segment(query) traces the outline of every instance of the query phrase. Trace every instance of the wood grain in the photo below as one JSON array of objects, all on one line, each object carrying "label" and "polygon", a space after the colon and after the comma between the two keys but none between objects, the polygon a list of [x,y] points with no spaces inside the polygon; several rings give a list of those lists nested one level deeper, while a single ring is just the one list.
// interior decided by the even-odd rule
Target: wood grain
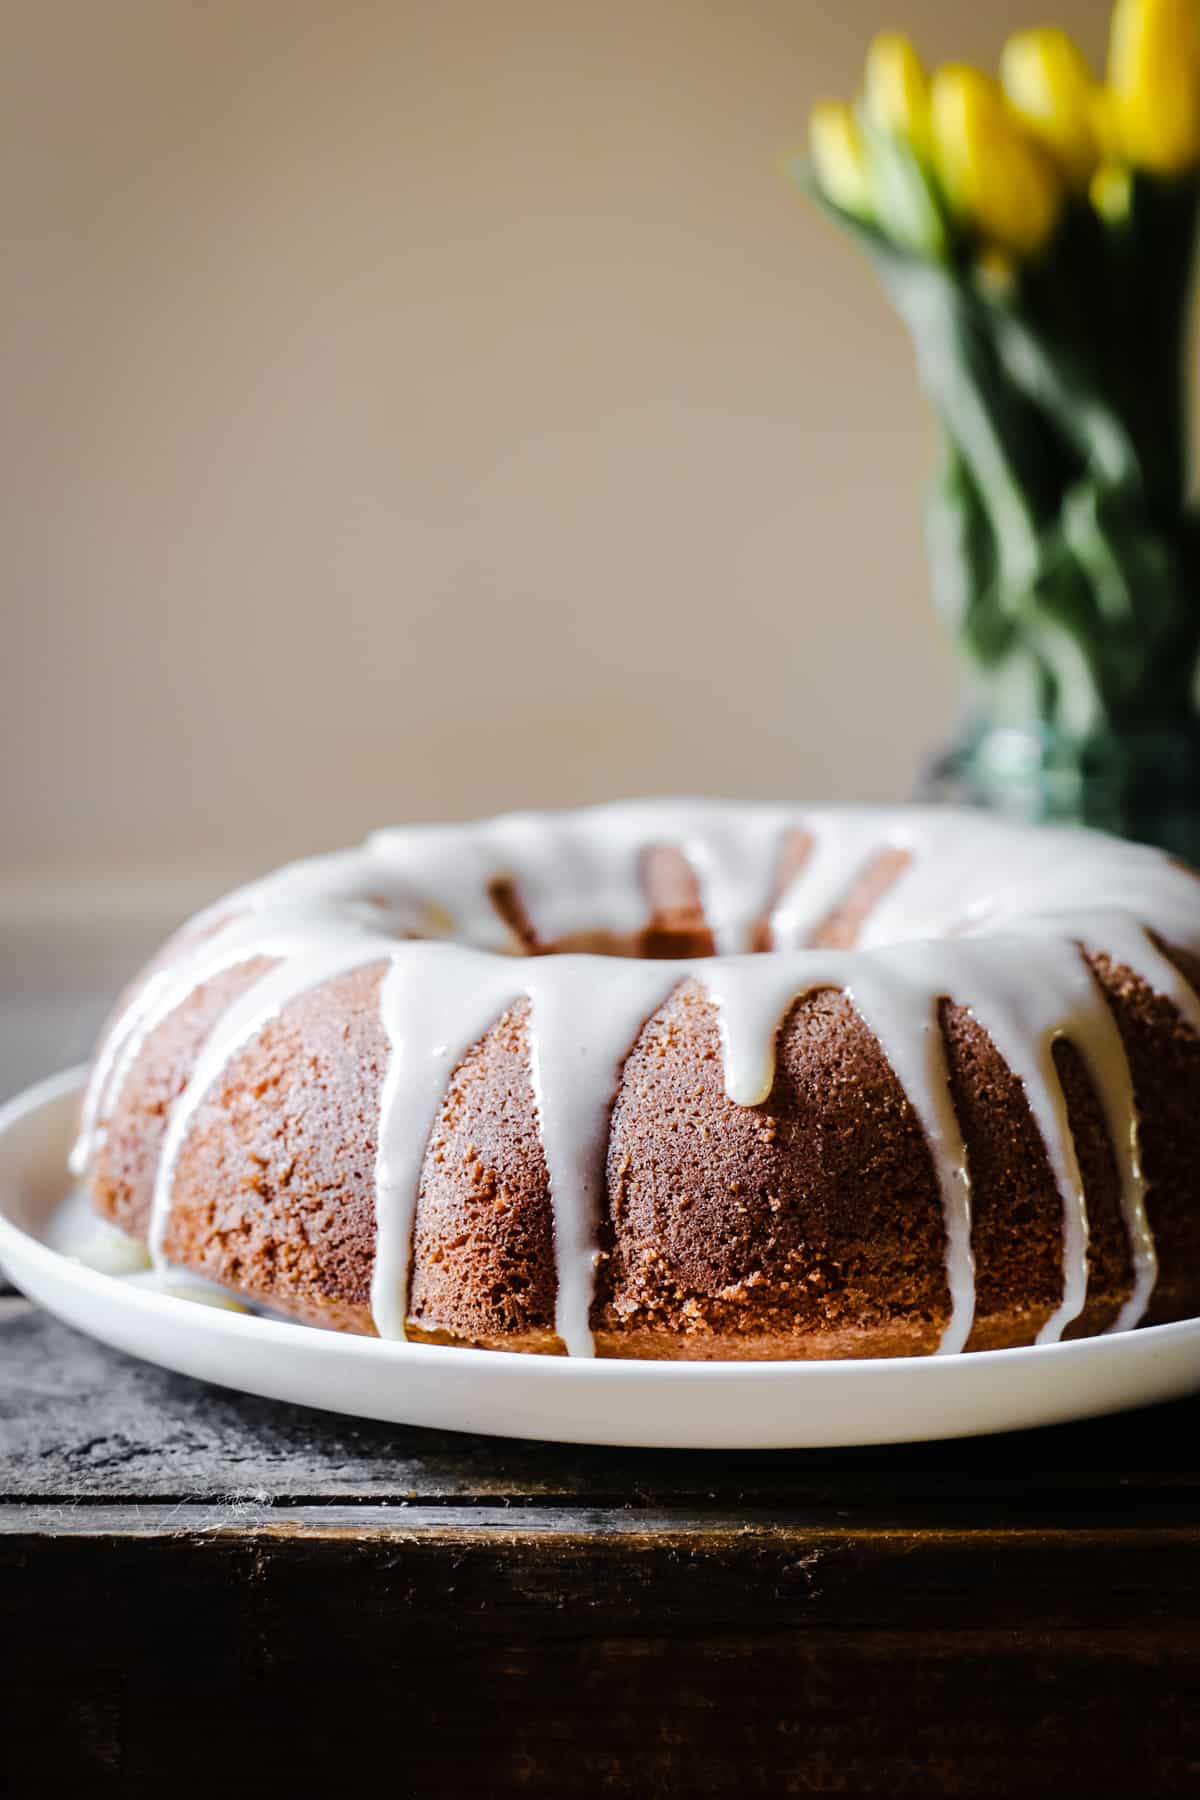
[{"label": "wood grain", "polygon": [[1010,1438],[877,1450],[740,1455],[594,1450],[406,1430],[292,1408],[206,1387],[103,1350],[17,1299],[0,1302],[0,1692],[5,1795],[343,1795],[385,1773],[391,1795],[1110,1795],[1200,1793],[1200,1401]]}]

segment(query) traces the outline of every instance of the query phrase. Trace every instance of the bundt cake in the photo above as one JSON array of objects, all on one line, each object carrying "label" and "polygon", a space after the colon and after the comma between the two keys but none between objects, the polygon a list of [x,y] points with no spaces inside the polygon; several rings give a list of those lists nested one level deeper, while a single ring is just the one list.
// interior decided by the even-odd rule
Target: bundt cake
[{"label": "bundt cake", "polygon": [[106,1219],[149,1244],[156,1265],[188,1269],[268,1308],[333,1329],[492,1349],[645,1358],[863,1357],[998,1348],[1130,1328],[1200,1311],[1200,1003],[1200,884],[1166,855],[1085,832],[1033,829],[954,809],[821,809],[665,801],[374,834],[361,849],[302,862],[243,889],[185,926],[125,995],[97,1050],[73,1165]]}]

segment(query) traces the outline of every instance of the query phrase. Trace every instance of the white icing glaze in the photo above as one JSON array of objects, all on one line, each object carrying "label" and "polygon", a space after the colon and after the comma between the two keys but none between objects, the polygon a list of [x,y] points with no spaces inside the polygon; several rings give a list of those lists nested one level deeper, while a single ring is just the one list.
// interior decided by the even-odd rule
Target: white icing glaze
[{"label": "white icing glaze", "polygon": [[810,942],[814,933],[847,897],[855,882],[881,851],[910,848],[910,835],[899,812],[891,816],[881,832],[881,813],[875,809],[849,810],[833,831],[816,824],[811,829],[811,846],[797,874],[777,903],[770,917],[771,940],[775,950],[798,949]]},{"label": "white icing glaze", "polygon": [[[764,1104],[773,1088],[778,1027],[795,999],[823,986],[842,990],[879,1041],[928,1143],[943,1199],[950,1312],[940,1349],[961,1351],[970,1335],[975,1300],[970,1182],[937,1016],[943,997],[969,1009],[1022,1084],[1063,1202],[1063,1289],[1038,1341],[1054,1342],[1087,1301],[1088,1213],[1053,1050],[1062,1037],[1082,1054],[1101,1102],[1117,1162],[1135,1283],[1112,1330],[1130,1329],[1143,1316],[1156,1276],[1128,1064],[1112,1014],[1079,946],[1129,966],[1200,1032],[1200,1001],[1153,940],[1200,950],[1200,886],[1162,854],[1088,833],[1028,829],[954,809],[827,809],[680,801],[638,802],[557,815],[515,814],[480,824],[380,831],[360,849],[307,860],[250,885],[209,911],[139,987],[99,1048],[72,1166],[81,1173],[94,1158],[125,1081],[148,1037],[198,986],[255,957],[273,964],[222,1013],[171,1116],[156,1181],[150,1243],[161,1268],[176,1164],[199,1111],[233,1056],[301,993],[353,968],[386,963],[379,1004],[391,1051],[382,1090],[376,1173],[377,1244],[371,1306],[381,1335],[403,1337],[413,1228],[428,1137],[454,1067],[508,1006],[528,1001],[531,1073],[553,1207],[558,1280],[555,1326],[569,1353],[586,1356],[609,1115],[624,1059],[644,1023],[686,976],[701,982],[718,1009],[728,1097],[742,1107]],[[542,944],[597,930],[630,940],[647,924],[644,852],[657,845],[677,846],[694,872],[718,956],[683,963],[573,955],[514,959],[514,940],[488,889],[510,880]],[[869,908],[853,952],[803,947],[885,850],[907,851],[908,863]],[[746,955],[770,900],[784,843],[796,832],[809,839],[808,853],[767,919],[774,954]]]},{"label": "white icing glaze", "polygon": [[570,1355],[591,1355],[592,1341],[589,1319],[598,1249],[598,1231],[604,1185],[608,1121],[623,1062],[646,1020],[667,998],[684,965],[620,959],[605,976],[602,1006],[596,1004],[595,958],[572,956],[540,959],[526,986],[531,1000],[531,1049],[533,1084],[554,1212],[558,1282],[555,1326]]},{"label": "white icing glaze", "polygon": [[381,1014],[389,1042],[390,1056],[381,1097],[376,1166],[376,1239],[371,1298],[373,1318],[381,1337],[404,1339],[411,1242],[421,1176],[429,1135],[449,1079],[465,1052],[522,993],[517,966],[467,948],[413,944],[395,958],[381,988]]}]

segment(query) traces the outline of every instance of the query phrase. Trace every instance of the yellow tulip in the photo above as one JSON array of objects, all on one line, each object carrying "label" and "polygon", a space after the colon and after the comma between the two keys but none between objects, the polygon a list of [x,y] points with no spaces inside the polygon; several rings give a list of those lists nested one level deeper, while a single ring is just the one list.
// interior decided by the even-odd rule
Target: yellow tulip
[{"label": "yellow tulip", "polygon": [[1184,172],[1200,161],[1200,0],[1116,0],[1111,23],[1108,72],[1121,148],[1125,157],[1136,166],[1167,176]]},{"label": "yellow tulip", "polygon": [[812,110],[809,128],[810,155],[819,187],[829,200],[844,211],[863,217],[871,213],[871,193],[865,150],[858,124],[850,107],[840,102],[821,102]]},{"label": "yellow tulip", "polygon": [[1096,170],[1089,185],[1089,198],[1096,213],[1109,223],[1119,223],[1128,217],[1131,201],[1131,178],[1127,166],[1112,162],[1103,162]]},{"label": "yellow tulip", "polygon": [[1112,91],[1106,86],[1096,86],[1092,92],[1089,106],[1091,129],[1102,161],[1117,162],[1121,160],[1122,152],[1116,98]]},{"label": "yellow tulip", "polygon": [[931,89],[931,116],[935,165],[951,204],[983,237],[1021,256],[1032,255],[1043,246],[1058,220],[1063,188],[1052,162],[1023,129],[1006,104],[999,86],[973,67],[953,65],[936,72]]},{"label": "yellow tulip", "polygon": [[1095,84],[1081,51],[1064,31],[1044,28],[1022,32],[1009,39],[1002,54],[1001,81],[1009,102],[1030,132],[1046,146],[1076,188],[1084,189],[1099,159],[1092,106]]},{"label": "yellow tulip", "polygon": [[864,99],[868,118],[878,127],[907,141],[920,156],[927,156],[930,147],[929,88],[925,71],[911,42],[899,33],[881,33],[874,38],[869,48],[866,62]]}]

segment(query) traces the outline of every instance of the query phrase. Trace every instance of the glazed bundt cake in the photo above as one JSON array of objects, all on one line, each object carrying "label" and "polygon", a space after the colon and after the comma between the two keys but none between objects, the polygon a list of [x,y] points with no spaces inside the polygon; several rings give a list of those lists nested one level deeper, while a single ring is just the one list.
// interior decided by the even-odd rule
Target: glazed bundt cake
[{"label": "glazed bundt cake", "polygon": [[158,1266],[186,1268],[268,1308],[333,1329],[495,1349],[654,1358],[866,1357],[997,1348],[1129,1328],[1200,1311],[1200,1003],[1200,884],[1163,854],[1080,831],[1036,830],[950,809],[803,809],[680,801],[376,833],[360,850],[304,861],[239,891],[183,928],[127,993],[97,1050],[74,1163],[102,1215],[149,1246]]}]

